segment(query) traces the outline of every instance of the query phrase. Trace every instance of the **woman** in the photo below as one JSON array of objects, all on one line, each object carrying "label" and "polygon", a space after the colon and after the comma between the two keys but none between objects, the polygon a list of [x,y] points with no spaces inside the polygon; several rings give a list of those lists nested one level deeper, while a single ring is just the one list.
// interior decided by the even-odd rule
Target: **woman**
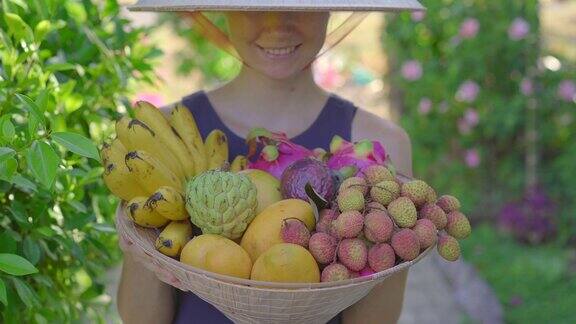
[{"label": "woman", "polygon": [[[231,159],[238,154],[245,154],[247,149],[243,139],[252,127],[260,126],[284,132],[297,143],[309,148],[322,147],[326,149],[332,136],[337,134],[348,140],[368,139],[379,140],[384,144],[395,166],[404,174],[411,174],[411,151],[409,137],[401,128],[388,121],[356,108],[353,104],[333,94],[328,94],[315,84],[310,66],[325,43],[330,7],[318,8],[322,1],[281,0],[279,5],[270,4],[278,1],[257,3],[245,1],[231,1],[223,7],[208,1],[178,1],[179,6],[172,8],[163,1],[163,8],[151,0],[139,2],[141,10],[204,9],[233,10],[238,8],[249,9],[254,11],[227,11],[230,43],[245,64],[236,79],[215,90],[195,93],[183,99],[183,104],[193,111],[203,137],[215,128],[222,129],[229,137]],[[124,246],[125,256],[118,296],[118,312],[125,323],[231,323],[228,319],[212,306],[191,293],[178,290],[158,280],[154,275],[135,262],[128,246]],[[395,323],[400,316],[407,271],[403,271],[391,277],[373,289],[369,295],[334,318],[330,323]],[[417,1],[369,1],[357,1],[349,10],[391,10],[421,8]],[[335,9],[345,9],[349,1],[329,1],[333,4],[343,3]],[[277,9],[302,11],[272,11]],[[290,6],[293,1],[298,6]]]}]

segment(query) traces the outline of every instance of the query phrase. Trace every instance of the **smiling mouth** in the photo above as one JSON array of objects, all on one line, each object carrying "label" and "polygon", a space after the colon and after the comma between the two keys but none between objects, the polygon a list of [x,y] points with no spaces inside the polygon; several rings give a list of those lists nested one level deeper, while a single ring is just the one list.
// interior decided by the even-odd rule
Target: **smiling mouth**
[{"label": "smiling mouth", "polygon": [[256,46],[268,57],[273,58],[282,58],[290,56],[295,53],[302,44],[297,44],[299,45],[284,47],[263,47],[259,45]]}]

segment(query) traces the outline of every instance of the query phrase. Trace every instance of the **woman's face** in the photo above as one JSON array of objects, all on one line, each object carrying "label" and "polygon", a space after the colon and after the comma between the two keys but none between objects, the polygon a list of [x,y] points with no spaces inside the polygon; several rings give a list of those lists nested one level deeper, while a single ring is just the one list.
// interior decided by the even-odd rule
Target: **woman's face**
[{"label": "woman's face", "polygon": [[251,67],[273,79],[284,79],[292,77],[304,69],[309,63],[313,61],[324,44],[329,16],[327,12],[231,12],[227,13],[230,33],[230,40],[245,63]]}]

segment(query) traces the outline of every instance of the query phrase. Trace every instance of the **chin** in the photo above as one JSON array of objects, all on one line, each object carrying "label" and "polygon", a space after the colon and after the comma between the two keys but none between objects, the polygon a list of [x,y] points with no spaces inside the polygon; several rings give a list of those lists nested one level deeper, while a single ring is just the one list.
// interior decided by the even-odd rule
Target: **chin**
[{"label": "chin", "polygon": [[294,69],[292,66],[291,68],[285,69],[272,68],[268,69],[257,69],[257,71],[271,79],[277,80],[281,80],[290,79],[297,75],[302,69]]}]

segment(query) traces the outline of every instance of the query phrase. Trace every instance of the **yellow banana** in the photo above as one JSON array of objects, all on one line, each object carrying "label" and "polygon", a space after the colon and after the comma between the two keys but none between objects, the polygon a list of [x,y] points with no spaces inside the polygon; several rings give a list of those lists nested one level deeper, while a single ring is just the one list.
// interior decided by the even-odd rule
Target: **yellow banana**
[{"label": "yellow banana", "polygon": [[160,110],[149,103],[141,101],[136,104],[134,111],[137,118],[147,124],[155,133],[160,140],[176,157],[183,167],[186,177],[191,178],[195,173],[195,169],[193,160],[190,153],[181,139],[171,126]]},{"label": "yellow banana", "polygon": [[217,169],[222,167],[228,160],[228,141],[226,136],[220,129],[214,129],[207,137],[205,143],[205,147],[208,160],[208,170]]},{"label": "yellow banana", "polygon": [[164,226],[170,221],[159,214],[147,206],[146,202],[147,198],[143,196],[138,196],[129,201],[125,208],[125,213],[138,225],[148,228],[158,228]]},{"label": "yellow banana", "polygon": [[124,200],[129,200],[136,196],[149,194],[139,185],[139,183],[128,170],[125,164],[124,159],[127,151],[120,141],[116,138],[109,144],[105,144],[100,152],[100,155],[105,169],[104,171],[103,178],[104,182],[111,192],[118,197]]},{"label": "yellow banana", "polygon": [[189,151],[194,161],[195,175],[199,174],[206,171],[208,163],[203,141],[195,120],[191,112],[179,102],[171,112],[170,122],[172,126],[177,132]]},{"label": "yellow banana", "polygon": [[110,143],[104,143],[102,148],[100,152],[101,161],[103,166],[108,165],[112,161],[123,161],[124,157],[127,152],[126,148],[124,146],[118,138],[114,138]]},{"label": "yellow banana", "polygon": [[173,221],[184,220],[189,218],[185,208],[185,202],[182,194],[172,187],[164,186],[157,189],[157,191],[149,197],[147,203],[154,210],[164,217]]},{"label": "yellow banana", "polygon": [[191,224],[189,220],[183,221],[173,221],[169,223],[166,227],[160,234],[155,243],[155,248],[162,253],[168,256],[175,257],[179,257],[182,249],[187,242],[191,239],[192,235],[192,228]]},{"label": "yellow banana", "polygon": [[243,170],[247,168],[248,161],[246,157],[242,155],[238,155],[233,161],[230,167],[230,171],[233,172],[238,172]]},{"label": "yellow banana", "polygon": [[154,131],[147,125],[143,122],[137,119],[125,119],[124,116],[121,120],[122,122],[117,123],[116,131],[118,137],[126,147],[130,151],[140,150],[145,151],[155,157],[177,175],[181,179],[185,179],[185,174],[181,165],[178,160],[173,154],[158,138]]},{"label": "yellow banana", "polygon": [[[115,128],[117,136],[118,139],[118,134],[127,129],[129,124],[132,119],[128,116],[122,116],[121,118],[117,120],[115,124]],[[128,147],[130,143],[128,137],[124,137],[123,139],[120,139],[124,147]]]},{"label": "yellow banana", "polygon": [[160,186],[171,186],[182,194],[183,190],[182,181],[171,171],[158,160],[146,152],[138,150],[136,151],[131,151],[126,154],[125,161],[128,170],[132,173],[143,188],[150,193],[154,193]]},{"label": "yellow banana", "polygon": [[147,195],[147,192],[142,188],[123,163],[115,163],[113,162],[106,165],[103,178],[105,184],[113,194],[122,199],[127,201],[137,196]]}]

